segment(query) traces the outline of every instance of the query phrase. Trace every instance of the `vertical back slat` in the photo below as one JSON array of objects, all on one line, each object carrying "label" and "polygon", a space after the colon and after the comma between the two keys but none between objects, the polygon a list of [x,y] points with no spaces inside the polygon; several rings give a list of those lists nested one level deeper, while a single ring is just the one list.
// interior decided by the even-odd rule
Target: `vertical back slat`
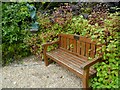
[{"label": "vertical back slat", "polygon": [[80,43],[81,42],[77,41],[77,54],[80,55]]},{"label": "vertical back slat", "polygon": [[61,37],[62,36],[58,35],[59,41],[59,47],[61,47]]},{"label": "vertical back slat", "polygon": [[77,48],[77,43],[75,39],[73,41],[74,45],[73,43],[74,47],[73,45],[74,48],[73,50],[76,54]]},{"label": "vertical back slat", "polygon": [[72,39],[68,39],[70,40],[70,51],[73,51],[73,40]]},{"label": "vertical back slat", "polygon": [[90,52],[89,54],[90,47],[90,43],[86,43],[86,55],[85,53],[86,57],[89,57]]},{"label": "vertical back slat", "polygon": [[66,47],[68,51],[70,49],[69,45],[70,41],[69,43],[69,38],[66,38],[67,43],[66,41],[67,46],[66,44]]},{"label": "vertical back slat", "polygon": [[64,43],[62,35],[61,38],[61,47],[64,48]]},{"label": "vertical back slat", "polygon": [[96,45],[92,44],[91,45],[90,57],[94,58],[95,54],[95,46]]},{"label": "vertical back slat", "polygon": [[85,43],[83,42],[81,42],[81,55],[84,56],[85,54]]},{"label": "vertical back slat", "polygon": [[67,42],[66,37],[63,38],[64,44],[64,48],[67,49]]}]

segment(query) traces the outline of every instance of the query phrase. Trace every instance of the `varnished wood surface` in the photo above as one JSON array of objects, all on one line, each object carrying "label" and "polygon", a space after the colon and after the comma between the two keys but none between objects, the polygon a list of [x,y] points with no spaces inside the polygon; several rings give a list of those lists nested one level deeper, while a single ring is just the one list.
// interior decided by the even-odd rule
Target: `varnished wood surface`
[{"label": "varnished wood surface", "polygon": [[[90,57],[94,58],[96,54],[96,48],[97,46],[95,41],[93,41],[89,38],[88,38],[81,36],[77,35],[63,34],[59,34],[59,40],[61,45],[59,46],[62,48],[72,52],[76,54],[76,55],[80,55],[87,58]],[[75,38],[76,35],[77,38]],[[87,60],[86,58],[85,60]]]},{"label": "varnished wood surface", "polygon": [[[81,77],[83,82],[83,88],[87,88],[89,87],[88,82],[89,78],[93,76],[96,72],[92,67],[95,63],[99,62],[101,58],[97,57],[96,59],[95,56],[97,52],[98,54],[97,48],[102,46],[100,44],[99,47],[96,43],[96,41],[94,41],[89,38],[83,37],[83,36],[67,34],[59,34],[58,37],[58,41],[46,44],[43,45],[44,50],[43,51],[45,64],[47,67],[49,63],[48,62],[48,58],[49,58],[56,62],[62,66],[66,68],[75,74],[79,77]],[[52,51],[48,52],[47,51],[47,47],[51,45],[53,45],[54,44],[58,44],[59,48]],[[94,58],[92,59],[94,60],[88,61],[88,57]]]},{"label": "varnished wood surface", "polygon": [[[84,61],[86,61],[81,58],[79,58],[79,57],[64,51],[61,49],[56,49],[56,50],[49,52],[45,53],[47,54],[47,57],[52,57],[58,61],[66,65],[67,66],[68,66],[72,69],[78,72],[78,73],[83,75],[83,68],[82,70],[81,65],[85,63]],[[94,74],[96,72],[94,70],[90,70],[90,75]]]}]

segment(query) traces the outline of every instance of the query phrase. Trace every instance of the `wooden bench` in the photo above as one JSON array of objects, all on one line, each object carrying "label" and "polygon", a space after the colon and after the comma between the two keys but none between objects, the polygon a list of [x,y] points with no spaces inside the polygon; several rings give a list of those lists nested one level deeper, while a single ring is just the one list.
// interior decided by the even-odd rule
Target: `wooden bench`
[{"label": "wooden bench", "polygon": [[[93,76],[96,72],[95,70],[90,67],[92,66],[96,63],[100,61],[101,61],[101,57],[96,57],[95,59],[96,51],[97,53],[96,49],[100,46],[96,45],[96,42],[91,40],[92,39],[76,35],[64,34],[59,34],[58,37],[59,37],[58,41],[52,42],[46,43],[48,44],[43,44],[43,48],[44,60],[46,66],[48,66],[49,65],[48,58],[52,59],[54,61],[62,66],[66,68],[75,74],[82,79],[83,83],[83,88],[87,88],[89,87],[88,84],[88,79]],[[51,45],[54,45],[52,44],[57,44],[59,45],[58,48],[49,52],[47,52],[47,47]],[[88,57],[94,58],[92,60],[88,60]]]}]

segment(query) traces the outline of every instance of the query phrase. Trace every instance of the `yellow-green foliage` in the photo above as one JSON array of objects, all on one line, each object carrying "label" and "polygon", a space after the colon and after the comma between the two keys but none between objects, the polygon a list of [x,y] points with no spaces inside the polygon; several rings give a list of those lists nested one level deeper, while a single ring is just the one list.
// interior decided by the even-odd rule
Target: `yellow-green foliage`
[{"label": "yellow-green foliage", "polygon": [[[56,35],[60,33],[74,34],[78,34],[80,35],[89,37],[99,42],[97,43],[100,44],[104,44],[102,48],[102,52],[104,52],[103,56],[103,60],[106,61],[95,65],[95,67],[97,71],[97,76],[91,79],[91,87],[96,88],[118,88],[118,64],[120,53],[118,48],[120,48],[119,43],[119,30],[120,24],[119,26],[120,21],[119,17],[115,14],[110,14],[107,19],[104,20],[104,24],[101,26],[99,26],[96,22],[95,25],[90,25],[88,20],[83,19],[83,17],[81,16],[73,17],[71,21],[64,26],[57,24],[50,25],[52,26],[48,28],[44,28],[44,32],[45,31],[47,32],[42,36],[47,36],[43,39],[44,41],[44,43],[48,41],[50,41],[54,40],[55,37],[56,39]],[[42,29],[43,31],[43,28]]]}]

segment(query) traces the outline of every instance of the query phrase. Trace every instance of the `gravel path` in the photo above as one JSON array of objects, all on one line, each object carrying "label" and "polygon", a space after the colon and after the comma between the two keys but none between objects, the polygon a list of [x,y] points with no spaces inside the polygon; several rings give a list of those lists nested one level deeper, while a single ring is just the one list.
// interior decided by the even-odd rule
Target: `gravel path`
[{"label": "gravel path", "polygon": [[81,83],[81,79],[76,76],[72,73],[70,72],[66,69],[62,67],[57,64],[50,64],[47,68],[44,64],[44,62],[37,59],[33,56],[30,57],[23,60],[23,64],[13,64],[9,66],[6,66],[2,68],[2,88],[80,88],[82,87]]}]

